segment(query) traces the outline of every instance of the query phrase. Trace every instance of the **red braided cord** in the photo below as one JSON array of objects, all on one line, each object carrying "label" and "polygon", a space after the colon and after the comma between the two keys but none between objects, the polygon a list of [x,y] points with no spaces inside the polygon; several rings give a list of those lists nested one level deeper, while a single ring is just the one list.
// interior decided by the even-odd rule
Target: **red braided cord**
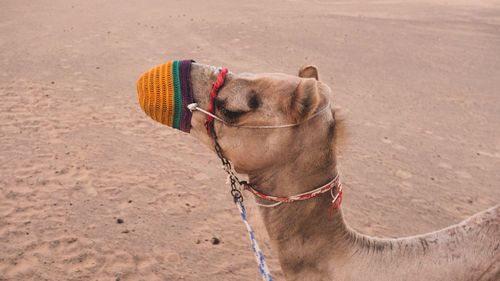
[{"label": "red braided cord", "polygon": [[343,196],[343,191],[339,191],[337,200],[334,203],[333,201],[332,208],[335,209],[336,209],[340,207],[342,202]]},{"label": "red braided cord", "polygon": [[343,197],[343,190],[340,189],[338,192],[338,197],[332,201],[332,203],[328,211],[330,219],[333,218],[333,215],[336,209],[339,209],[341,205]]},{"label": "red braided cord", "polygon": [[[226,76],[228,72],[228,68],[222,68],[219,73],[212,87],[209,98],[208,111],[209,112],[213,114],[215,113],[215,105],[214,103],[219,91],[220,87],[224,84]],[[210,131],[213,126],[212,126],[214,119],[211,115],[207,115],[205,125],[210,135]]]},{"label": "red braided cord", "polygon": [[277,202],[288,203],[299,201],[307,200],[315,197],[319,195],[327,192],[335,188],[338,190],[338,196],[336,201],[332,203],[332,208],[335,209],[339,208],[341,204],[343,195],[342,189],[339,187],[342,185],[337,176],[333,181],[321,187],[309,192],[303,194],[287,197],[272,196],[263,193],[257,190],[247,183],[244,187],[244,189],[249,191],[258,197],[265,200]]}]

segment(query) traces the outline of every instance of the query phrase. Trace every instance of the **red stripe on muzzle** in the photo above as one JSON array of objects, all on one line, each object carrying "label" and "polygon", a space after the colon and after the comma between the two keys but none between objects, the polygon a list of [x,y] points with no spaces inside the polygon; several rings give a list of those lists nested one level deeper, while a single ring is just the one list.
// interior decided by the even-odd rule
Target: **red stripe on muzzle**
[{"label": "red stripe on muzzle", "polygon": [[[213,114],[215,114],[215,98],[217,97],[219,89],[223,86],[228,72],[228,68],[221,68],[218,75],[216,80],[213,84],[210,94],[209,100],[208,109],[207,111]],[[206,119],[205,126],[209,135],[212,136],[214,135],[214,119],[211,115],[207,115]]]}]

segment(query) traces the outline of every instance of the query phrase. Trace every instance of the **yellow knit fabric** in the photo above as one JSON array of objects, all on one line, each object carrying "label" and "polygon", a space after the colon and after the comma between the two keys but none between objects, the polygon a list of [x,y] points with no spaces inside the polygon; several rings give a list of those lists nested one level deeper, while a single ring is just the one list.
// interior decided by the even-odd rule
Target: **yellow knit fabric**
[{"label": "yellow knit fabric", "polygon": [[168,61],[164,64],[154,67],[140,76],[137,82],[137,95],[140,106],[146,114],[156,121],[166,125],[189,133],[191,126],[191,118],[192,114],[186,106],[193,102],[192,92],[190,80],[190,69],[192,60],[186,60],[178,61]]},{"label": "yellow knit fabric", "polygon": [[169,63],[154,67],[139,78],[137,82],[137,91],[139,103],[144,112],[156,121],[169,126],[172,126],[173,106],[174,93],[172,79],[172,64],[170,61]]}]

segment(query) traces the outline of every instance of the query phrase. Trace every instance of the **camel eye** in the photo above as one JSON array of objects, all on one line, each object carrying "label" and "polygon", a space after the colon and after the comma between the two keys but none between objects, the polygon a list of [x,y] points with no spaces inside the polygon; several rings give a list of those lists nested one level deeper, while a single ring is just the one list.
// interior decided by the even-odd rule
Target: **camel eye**
[{"label": "camel eye", "polygon": [[245,111],[232,111],[225,108],[221,108],[220,110],[223,115],[228,119],[231,121],[234,121],[246,113]]},{"label": "camel eye", "polygon": [[236,122],[238,118],[239,118],[246,113],[247,113],[247,111],[235,110],[230,110],[226,108],[227,104],[227,100],[223,99],[220,99],[216,98],[215,101],[215,106],[222,116],[229,122]]}]

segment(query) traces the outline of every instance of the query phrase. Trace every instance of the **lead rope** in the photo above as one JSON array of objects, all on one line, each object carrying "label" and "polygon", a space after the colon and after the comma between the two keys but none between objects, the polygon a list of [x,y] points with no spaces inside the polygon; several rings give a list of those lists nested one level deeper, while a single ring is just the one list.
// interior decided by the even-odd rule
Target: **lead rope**
[{"label": "lead rope", "polygon": [[[214,127],[214,119],[211,115],[207,116],[205,125],[208,132],[214,141],[215,150],[223,165],[224,169],[228,175],[229,183],[231,187],[231,192],[234,202],[240,213],[240,215],[248,233],[252,249],[260,271],[263,281],[273,281],[272,277],[268,267],[265,261],[264,255],[258,244],[254,231],[248,221],[246,210],[243,203],[243,198],[241,189],[236,186],[237,183],[240,187],[248,183],[240,180],[234,173],[230,161],[224,156],[221,148],[218,142]],[[208,112],[214,114],[215,108],[215,104],[214,102],[220,88],[225,83],[225,78],[228,72],[227,68],[221,68],[216,80],[213,85],[210,94]]]},{"label": "lead rope", "polygon": [[238,179],[238,177],[234,174],[231,163],[229,161],[223,154],[220,146],[214,133],[211,133],[214,139],[216,152],[222,163],[225,171],[227,172],[228,176],[229,183],[231,187],[231,194],[233,197],[234,202],[240,213],[240,215],[248,233],[251,244],[252,249],[262,277],[264,281],[273,281],[270,271],[265,261],[264,255],[258,243],[256,238],[255,233],[248,221],[247,217],[247,213],[245,207],[243,203],[243,197],[240,189],[236,185],[242,186],[247,183]]}]

